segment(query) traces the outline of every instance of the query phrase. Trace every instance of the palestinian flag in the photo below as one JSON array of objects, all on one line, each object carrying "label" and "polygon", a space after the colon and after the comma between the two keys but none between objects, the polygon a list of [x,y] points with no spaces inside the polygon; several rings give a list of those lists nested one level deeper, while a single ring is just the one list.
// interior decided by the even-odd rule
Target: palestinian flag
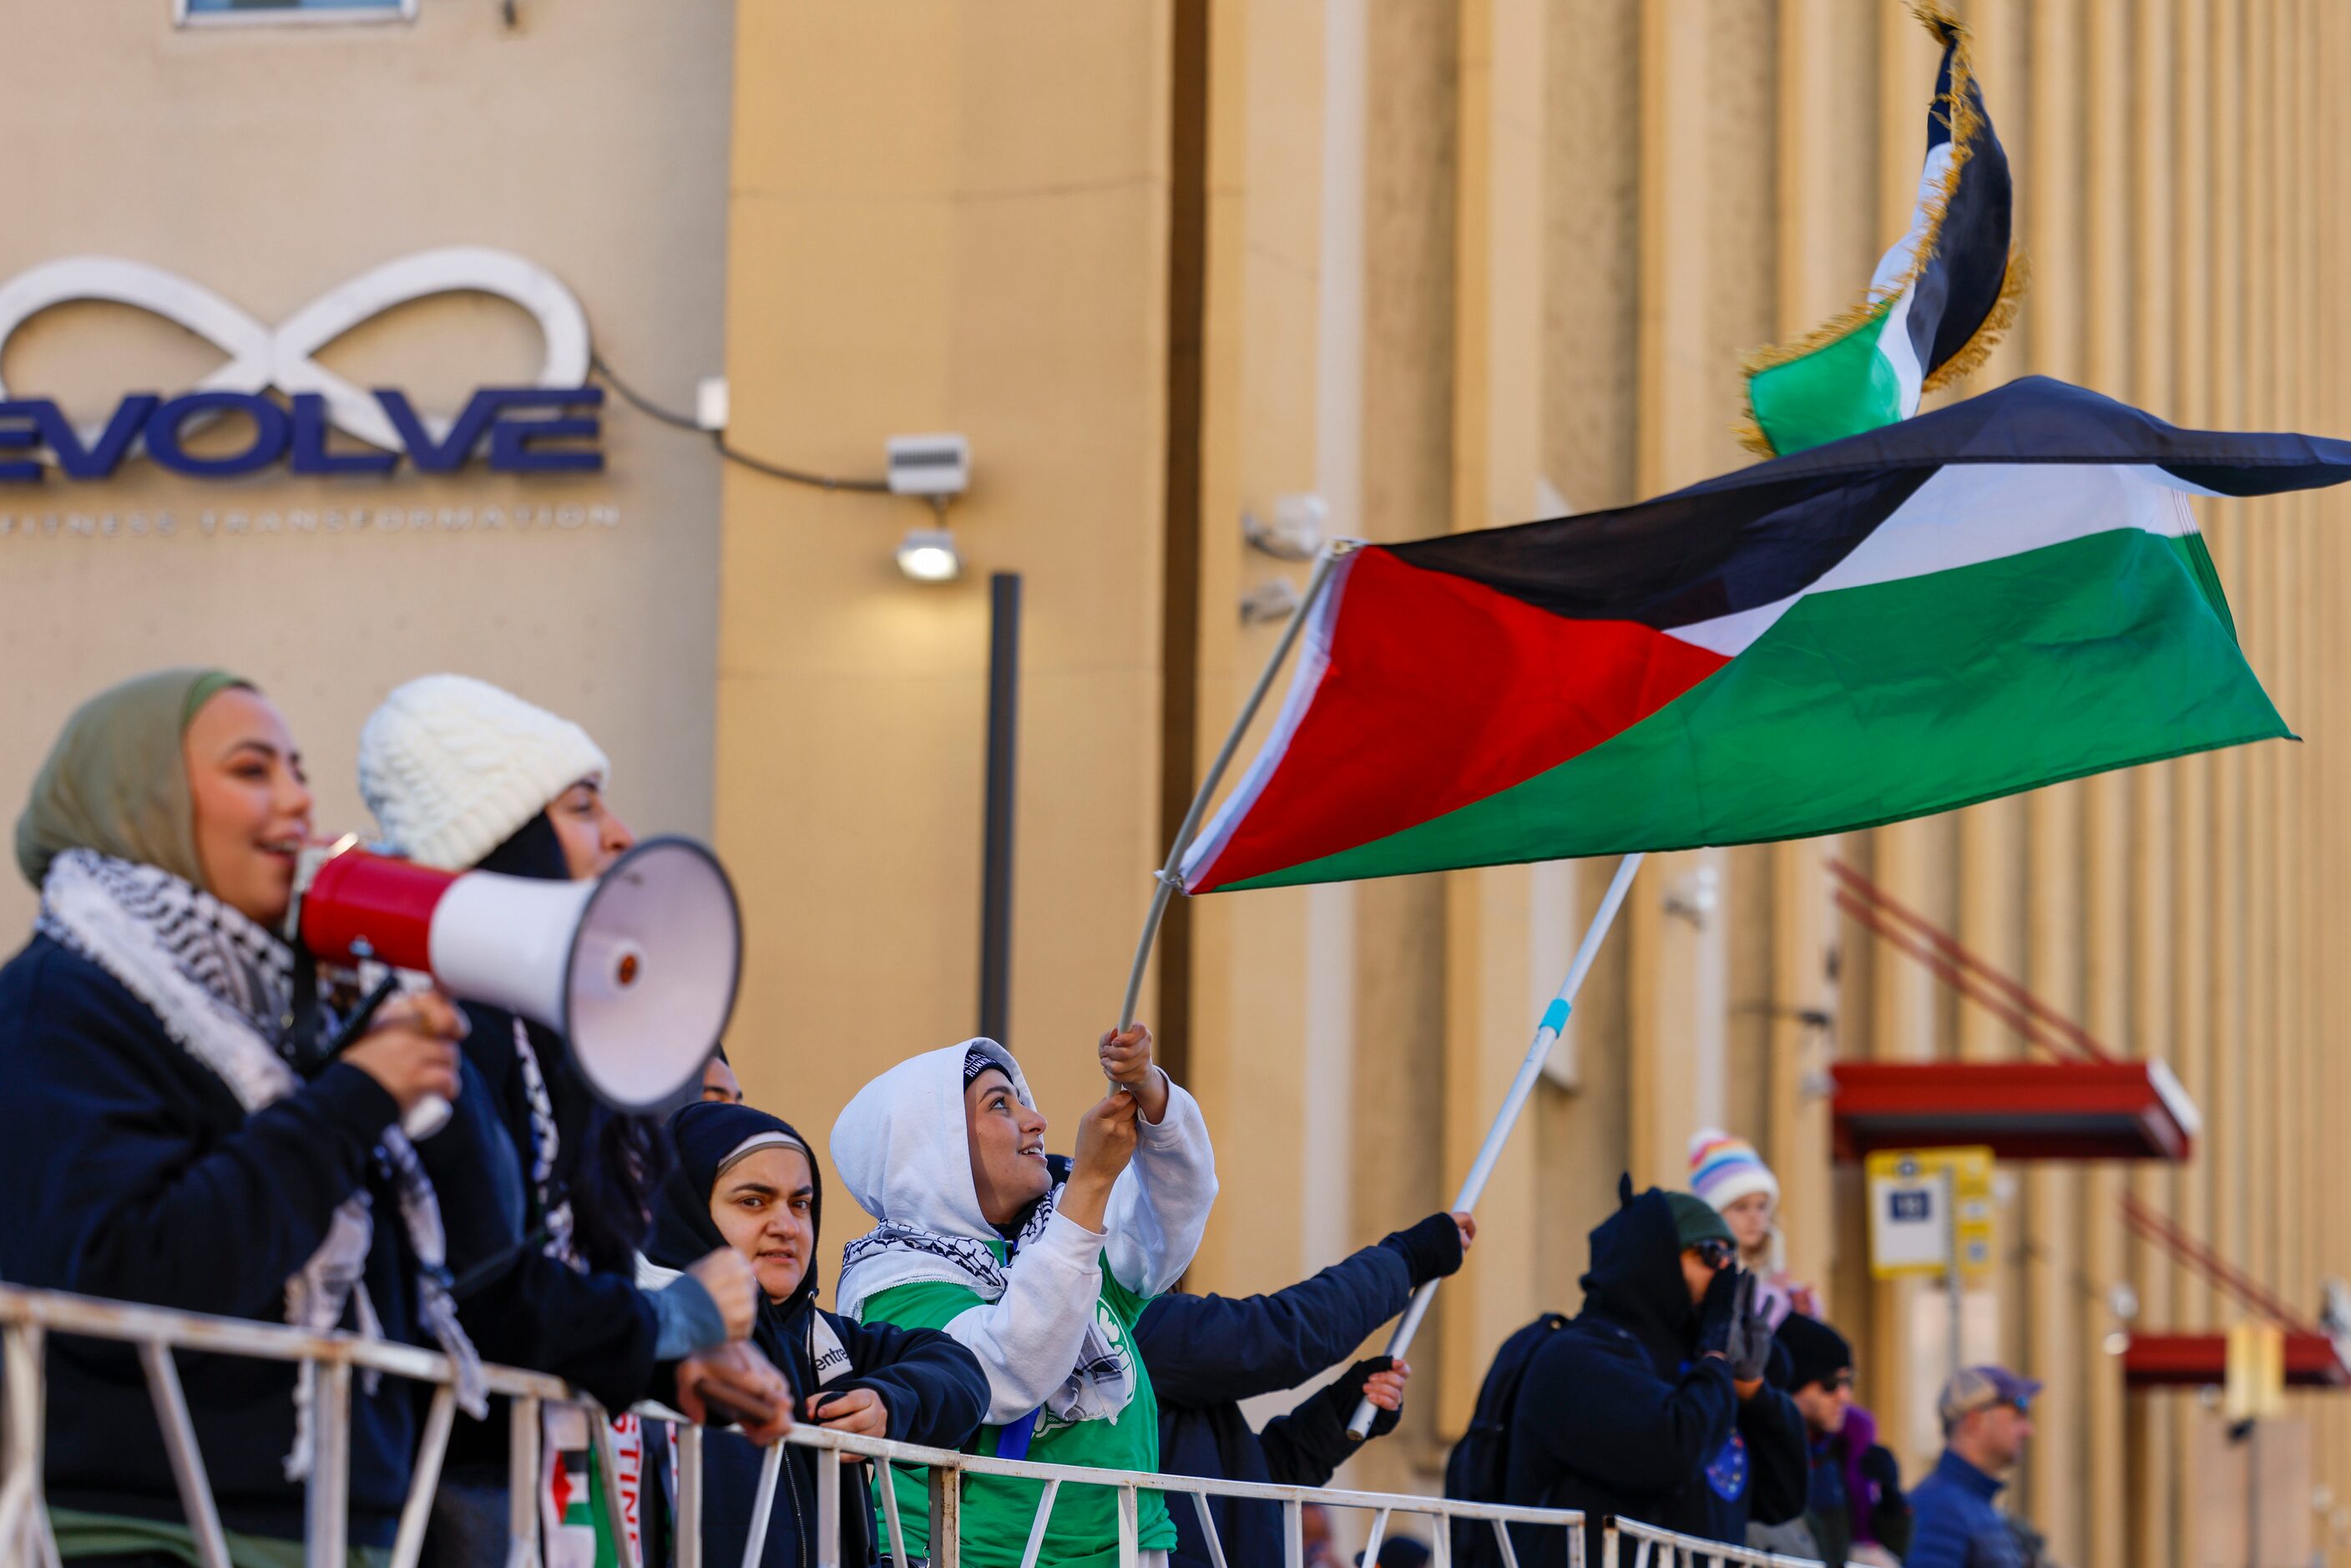
[{"label": "palestinian flag", "polygon": [[1912,9],[1943,43],[1943,54],[1928,120],[1927,152],[1910,226],[1880,261],[1862,302],[1798,342],[1761,350],[1746,365],[1750,420],[1742,434],[1749,447],[1767,456],[1792,453],[1912,416],[1923,394],[1955,382],[1980,365],[2011,321],[2027,278],[2022,256],[2011,250],[2011,173],[1969,63],[1966,30],[1936,5],[1918,4]]},{"label": "palestinian flag", "polygon": [[1187,892],[1313,883],[1577,856],[1802,838],[1916,817],[2089,773],[2290,733],[2247,665],[2188,502],[2192,495],[2252,496],[2334,485],[2351,477],[2351,443],[2303,436],[2184,431],[2076,386],[2032,377],[1939,411],[1617,510],[1353,550],[1339,561],[1301,637],[1301,662],[1271,737],[1182,862]]}]

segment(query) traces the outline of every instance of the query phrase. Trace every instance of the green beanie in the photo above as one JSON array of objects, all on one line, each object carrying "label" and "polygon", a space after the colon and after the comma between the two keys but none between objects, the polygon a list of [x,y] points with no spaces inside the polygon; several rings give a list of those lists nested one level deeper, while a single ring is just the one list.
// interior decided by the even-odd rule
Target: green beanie
[{"label": "green beanie", "polygon": [[1674,1217],[1678,1246],[1685,1250],[1707,1239],[1718,1239],[1736,1247],[1735,1238],[1721,1216],[1705,1200],[1687,1192],[1668,1191],[1663,1195]]}]

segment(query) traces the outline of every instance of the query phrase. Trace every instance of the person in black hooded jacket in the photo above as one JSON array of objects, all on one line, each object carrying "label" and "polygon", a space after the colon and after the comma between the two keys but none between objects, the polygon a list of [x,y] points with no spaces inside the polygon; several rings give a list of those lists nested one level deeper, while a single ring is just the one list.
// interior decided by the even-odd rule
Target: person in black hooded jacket
[{"label": "person in black hooded jacket", "polygon": [[[648,1284],[718,1246],[731,1246],[751,1260],[763,1296],[752,1338],[801,1396],[801,1417],[820,1427],[939,1448],[958,1448],[978,1431],[990,1397],[987,1376],[972,1353],[942,1332],[860,1323],[816,1306],[819,1275],[813,1262],[821,1221],[821,1178],[809,1142],[782,1119],[748,1106],[701,1101],[680,1109],[668,1124],[676,1162],[657,1197],[653,1231],[646,1249]],[[720,1563],[743,1560],[761,1464],[760,1451],[733,1434],[712,1432],[705,1437],[703,1560]],[[786,1485],[778,1486],[761,1560],[774,1568],[802,1568],[815,1563],[816,1454],[799,1447],[785,1451]],[[874,1561],[873,1507],[862,1466],[843,1467],[840,1563],[861,1565]],[[658,1436],[653,1444],[665,1481],[672,1470]],[[649,1539],[647,1561],[662,1561],[661,1545]]]},{"label": "person in black hooded jacket", "polygon": [[[1620,1208],[1593,1232],[1583,1312],[1541,1344],[1529,1362],[1511,1412],[1504,1500],[1512,1504],[1583,1510],[1587,1517],[1587,1561],[1599,1561],[1602,1521],[1612,1514],[1715,1542],[1743,1542],[1748,1523],[1779,1524],[1802,1513],[1807,1494],[1808,1459],[1802,1419],[1786,1396],[1764,1381],[1772,1338],[1755,1305],[1753,1284],[1735,1265],[1736,1241],[1712,1207],[1692,1195],[1651,1189],[1635,1197],[1628,1177],[1620,1184]],[[1561,1531],[1513,1526],[1518,1560],[1531,1568],[1562,1568],[1567,1553]]]},{"label": "person in black hooded jacket", "polygon": [[[1421,1283],[1457,1272],[1475,1228],[1469,1216],[1439,1213],[1280,1291],[1243,1299],[1169,1292],[1151,1301],[1135,1327],[1135,1342],[1159,1397],[1161,1469],[1165,1473],[1319,1487],[1362,1445],[1347,1437],[1346,1423],[1367,1389],[1382,1409],[1370,1436],[1384,1436],[1396,1426],[1404,1369],[1383,1355],[1365,1359],[1257,1432],[1238,1402],[1300,1386],[1352,1354],[1378,1325],[1400,1312]],[[1209,1507],[1228,1563],[1272,1563],[1280,1560],[1280,1511],[1277,1505],[1212,1497]],[[1207,1568],[1213,1562],[1194,1508],[1171,1509],[1179,1537],[1171,1563]]]}]

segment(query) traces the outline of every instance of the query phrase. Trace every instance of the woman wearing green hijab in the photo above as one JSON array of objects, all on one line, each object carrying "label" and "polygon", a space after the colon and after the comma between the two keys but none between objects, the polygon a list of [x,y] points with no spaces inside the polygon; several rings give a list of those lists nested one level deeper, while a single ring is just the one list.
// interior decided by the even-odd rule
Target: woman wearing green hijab
[{"label": "woman wearing green hijab", "polygon": [[[495,1358],[538,1366],[549,1338],[582,1333],[518,1267],[457,1307],[445,1288],[439,1202],[398,1121],[422,1097],[458,1095],[460,1014],[437,993],[394,998],[361,1041],[329,1063],[319,1059],[331,1018],[306,1003],[308,961],[280,939],[299,849],[311,835],[311,797],[284,716],[250,684],[220,671],[170,670],[104,691],[71,716],[37,779],[15,835],[18,866],[42,894],[34,937],[0,975],[0,1264],[9,1281],[323,1330],[340,1328],[444,1349],[461,1368],[460,1399],[476,1416],[484,1410],[474,1338]],[[198,1563],[141,1369],[131,1349],[68,1342],[47,1353],[47,1495],[63,1555],[84,1563]],[[179,1367],[219,1512],[239,1568],[300,1563],[309,1449],[308,1386],[291,1366],[249,1360],[183,1354]],[[355,1562],[379,1559],[392,1542],[417,1437],[414,1388],[387,1378],[352,1392],[348,1499]],[[589,1391],[622,1405],[647,1393],[659,1327],[649,1312],[615,1315],[601,1328],[614,1381]]]}]

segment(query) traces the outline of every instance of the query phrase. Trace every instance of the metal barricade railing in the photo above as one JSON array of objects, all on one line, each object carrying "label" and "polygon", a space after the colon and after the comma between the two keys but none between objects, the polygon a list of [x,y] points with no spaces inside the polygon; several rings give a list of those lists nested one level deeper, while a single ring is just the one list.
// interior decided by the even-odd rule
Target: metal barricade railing
[{"label": "metal barricade railing", "polygon": [[[1818,1561],[1693,1537],[1612,1516],[1603,1521],[1602,1568],[1727,1568],[1733,1564],[1760,1568],[1823,1568]],[[1623,1543],[1631,1542],[1629,1553]]]},{"label": "metal barricade railing", "polygon": [[[135,1347],[150,1390],[184,1514],[206,1568],[230,1568],[227,1547],[173,1354],[182,1350],[291,1363],[312,1369],[311,1445],[306,1495],[305,1561],[315,1568],[341,1568],[347,1563],[350,1399],[354,1375],[374,1373],[435,1385],[392,1551],[392,1568],[414,1568],[456,1411],[452,1366],[444,1355],[403,1344],[0,1284],[0,1562],[60,1564],[43,1491],[44,1348],[50,1334],[109,1340]],[[1451,1521],[1478,1521],[1492,1528],[1503,1563],[1518,1568],[1510,1523],[1566,1531],[1569,1568],[1584,1568],[1583,1514],[1409,1495],[1277,1485],[1004,1460],[811,1428],[795,1428],[762,1462],[744,1568],[757,1568],[788,1445],[816,1451],[817,1568],[839,1568],[842,1456],[928,1469],[933,1568],[959,1568],[961,1486],[966,1476],[1001,1476],[1044,1483],[1021,1563],[1036,1568],[1055,1500],[1065,1485],[1114,1489],[1121,1568],[1138,1562],[1142,1494],[1191,1498],[1216,1567],[1228,1568],[1207,1500],[1218,1497],[1275,1503],[1283,1510],[1285,1564],[1301,1568],[1303,1509],[1310,1504],[1373,1514],[1364,1561],[1372,1562],[1396,1516],[1428,1519],[1437,1568],[1449,1568]],[[484,1368],[489,1392],[511,1399],[508,1568],[538,1563],[541,1410],[553,1404],[585,1410],[607,1526],[617,1542],[630,1542],[610,1420],[596,1403],[548,1375],[495,1365]],[[678,1422],[677,1568],[702,1568],[704,1429],[652,1406],[643,1414]],[[885,1540],[897,1561],[907,1562],[895,1487],[877,1485]],[[1740,1552],[1723,1561],[1794,1565],[1795,1560]],[[1683,1538],[1627,1525],[1646,1539],[1679,1542]]]}]

